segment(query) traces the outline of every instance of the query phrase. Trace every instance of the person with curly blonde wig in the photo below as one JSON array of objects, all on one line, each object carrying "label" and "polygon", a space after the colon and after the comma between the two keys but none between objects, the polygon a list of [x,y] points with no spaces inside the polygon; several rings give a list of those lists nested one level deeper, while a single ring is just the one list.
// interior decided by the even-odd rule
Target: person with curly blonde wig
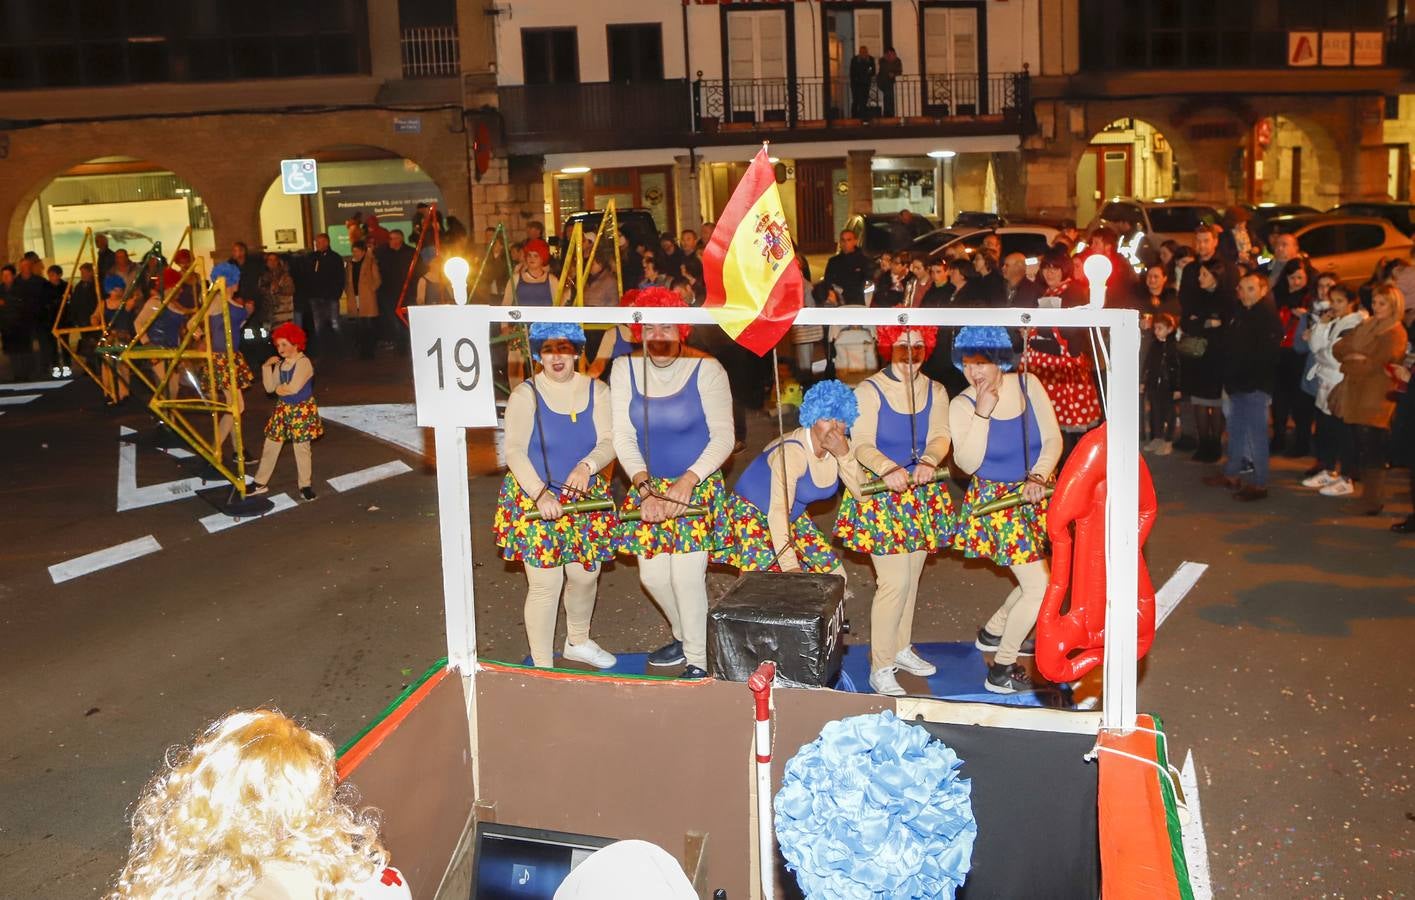
[{"label": "person with curly blonde wig", "polygon": [[335,775],[335,752],[329,741],[273,710],[234,711],[206,728],[188,752],[168,755],[167,764],[148,785],[132,812],[133,839],[129,859],[107,898],[241,898],[279,900],[342,898],[391,900],[412,897],[399,871],[388,866],[388,855],[379,838],[377,816],[371,811],[355,811]]}]

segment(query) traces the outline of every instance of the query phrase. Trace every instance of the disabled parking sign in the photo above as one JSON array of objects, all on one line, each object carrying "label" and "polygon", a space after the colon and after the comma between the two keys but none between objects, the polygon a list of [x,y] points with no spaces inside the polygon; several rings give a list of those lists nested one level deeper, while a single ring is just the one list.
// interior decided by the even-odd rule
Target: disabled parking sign
[{"label": "disabled parking sign", "polygon": [[314,194],[318,193],[318,187],[316,161],[312,159],[289,159],[281,161],[281,178],[283,193],[289,195],[295,195]]}]

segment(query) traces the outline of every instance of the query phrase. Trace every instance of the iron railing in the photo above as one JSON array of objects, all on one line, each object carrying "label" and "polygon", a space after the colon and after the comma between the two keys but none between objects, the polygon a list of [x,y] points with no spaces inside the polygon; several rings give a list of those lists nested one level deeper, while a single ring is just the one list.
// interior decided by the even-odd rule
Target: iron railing
[{"label": "iron railing", "polygon": [[660,81],[583,83],[503,86],[498,89],[499,105],[509,142],[555,143],[580,141],[584,146],[612,141],[614,147],[644,147],[671,144],[691,129],[690,89],[686,79]]},{"label": "iron railing", "polygon": [[452,26],[404,28],[401,33],[402,74],[404,78],[453,77],[459,75],[460,61],[457,27]]},{"label": "iron railing", "polygon": [[1415,23],[1407,22],[1392,22],[1387,25],[1386,36],[1385,62],[1387,66],[1392,66],[1415,70]]},{"label": "iron railing", "polygon": [[694,104],[698,130],[750,123],[755,126],[793,128],[852,122],[886,124],[918,124],[949,119],[1000,116],[1006,121],[1022,121],[1029,105],[1027,72],[989,75],[970,74],[901,76],[889,90],[872,83],[858,92],[846,79],[795,78],[735,80],[730,81],[699,79],[694,82]]}]

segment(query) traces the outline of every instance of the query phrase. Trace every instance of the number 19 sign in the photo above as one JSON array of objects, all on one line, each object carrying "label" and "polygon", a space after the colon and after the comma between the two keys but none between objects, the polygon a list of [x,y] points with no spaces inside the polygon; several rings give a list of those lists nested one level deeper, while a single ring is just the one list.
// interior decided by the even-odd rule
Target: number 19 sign
[{"label": "number 19 sign", "polygon": [[488,321],[467,306],[432,306],[409,309],[417,416],[418,426],[495,427],[499,424],[495,404]]}]

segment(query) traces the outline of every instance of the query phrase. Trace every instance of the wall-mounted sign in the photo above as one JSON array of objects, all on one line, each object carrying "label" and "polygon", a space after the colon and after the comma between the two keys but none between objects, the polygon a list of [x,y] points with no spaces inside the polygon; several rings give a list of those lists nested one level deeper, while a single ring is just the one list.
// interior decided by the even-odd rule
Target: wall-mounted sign
[{"label": "wall-mounted sign", "polygon": [[1297,67],[1316,66],[1318,62],[1319,33],[1314,31],[1290,31],[1288,37],[1288,65]]},{"label": "wall-mounted sign", "polygon": [[410,133],[412,134],[421,133],[422,127],[422,120],[420,116],[393,116],[393,130],[397,133]]},{"label": "wall-mounted sign", "polygon": [[1384,62],[1384,53],[1385,41],[1384,34],[1379,31],[1358,31],[1353,33],[1352,54],[1352,63],[1357,66],[1381,66]]},{"label": "wall-mounted sign", "polygon": [[281,177],[283,194],[288,195],[318,194],[317,164],[315,159],[289,159],[281,161]]},{"label": "wall-mounted sign", "polygon": [[1325,67],[1346,67],[1351,65],[1351,32],[1322,32],[1321,39],[1321,47],[1320,64]]}]

